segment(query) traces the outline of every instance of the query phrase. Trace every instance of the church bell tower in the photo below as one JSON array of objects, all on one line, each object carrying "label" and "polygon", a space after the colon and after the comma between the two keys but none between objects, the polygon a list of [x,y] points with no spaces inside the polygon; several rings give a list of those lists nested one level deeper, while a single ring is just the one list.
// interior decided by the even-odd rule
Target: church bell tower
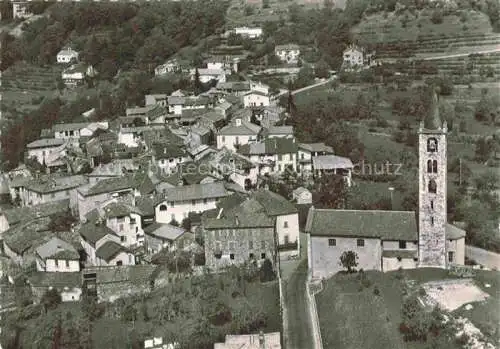
[{"label": "church bell tower", "polygon": [[436,92],[433,93],[431,112],[420,124],[418,135],[419,143],[419,205],[418,218],[419,240],[419,267],[427,267],[446,268],[446,241],[447,207],[447,143],[446,139],[447,131],[446,121],[442,122],[439,113],[439,100]]}]

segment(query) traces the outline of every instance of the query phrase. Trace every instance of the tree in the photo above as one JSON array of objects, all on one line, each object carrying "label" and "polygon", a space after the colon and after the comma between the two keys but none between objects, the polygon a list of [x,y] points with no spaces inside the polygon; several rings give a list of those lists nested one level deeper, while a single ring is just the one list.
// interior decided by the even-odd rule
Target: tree
[{"label": "tree", "polygon": [[314,80],[314,71],[310,65],[306,64],[301,67],[299,71],[296,79],[294,82],[294,87],[297,88],[301,88],[311,84]]},{"label": "tree", "polygon": [[313,193],[313,202],[316,207],[321,208],[334,208],[336,209],[345,207],[347,196],[347,186],[343,176],[330,174],[325,174],[315,181],[315,189]]},{"label": "tree", "polygon": [[54,288],[47,291],[47,292],[43,294],[41,299],[41,303],[46,311],[48,310],[57,308],[58,305],[62,303],[62,299],[60,293]]},{"label": "tree", "polygon": [[353,251],[344,251],[340,258],[340,265],[347,270],[348,273],[352,273],[355,272],[355,269],[358,265],[358,255]]},{"label": "tree", "polygon": [[273,280],[277,277],[273,269],[272,262],[268,259],[266,258],[261,266],[259,274],[260,274],[260,281],[263,282],[268,282]]},{"label": "tree", "polygon": [[322,59],[316,63],[314,70],[316,77],[321,78],[328,78],[330,73],[330,67],[328,63],[323,59]]},{"label": "tree", "polygon": [[77,222],[77,219],[73,216],[69,210],[61,214],[53,215],[50,217],[50,221],[48,227],[51,231],[58,232],[66,232],[71,230],[73,224]]}]

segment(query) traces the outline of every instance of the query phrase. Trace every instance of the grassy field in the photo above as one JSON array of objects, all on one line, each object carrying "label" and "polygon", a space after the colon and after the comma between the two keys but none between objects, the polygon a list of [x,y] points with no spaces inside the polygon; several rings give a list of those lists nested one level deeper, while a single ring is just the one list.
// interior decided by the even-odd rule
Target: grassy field
[{"label": "grassy field", "polygon": [[[330,349],[336,348],[351,349],[368,348],[373,349],[400,348],[417,349],[426,348],[425,343],[413,342],[404,342],[399,330],[403,297],[402,290],[402,281],[396,277],[398,271],[385,273],[375,272],[365,272],[372,284],[369,288],[363,287],[355,275],[344,275],[338,274],[325,282],[323,291],[316,295],[324,349]],[[492,297],[483,304],[475,304],[476,312],[471,312],[464,314],[476,325],[486,329],[498,323],[497,305],[499,300],[498,295],[498,272],[478,271],[475,277],[476,282],[484,287],[485,280],[491,284],[491,288],[485,289]],[[408,280],[414,280],[419,284],[425,282],[450,278],[446,270],[436,269],[415,269],[402,272]],[[376,286],[380,291],[380,296],[375,295],[373,290]],[[483,312],[479,311],[489,305],[490,309]]]},{"label": "grassy field", "polygon": [[[492,32],[491,24],[488,17],[483,13],[472,11],[468,12],[466,22],[461,22],[460,18],[454,15],[444,16],[441,24],[435,24],[431,22],[431,18],[432,10],[427,10],[417,11],[413,14],[407,12],[402,14],[390,13],[378,13],[368,16],[361,21],[352,31],[356,39],[360,40],[360,44],[367,43],[379,43],[415,41],[420,38],[433,39],[441,39],[447,36],[454,37],[478,35],[482,35]],[[406,19],[406,25],[402,24]]]}]

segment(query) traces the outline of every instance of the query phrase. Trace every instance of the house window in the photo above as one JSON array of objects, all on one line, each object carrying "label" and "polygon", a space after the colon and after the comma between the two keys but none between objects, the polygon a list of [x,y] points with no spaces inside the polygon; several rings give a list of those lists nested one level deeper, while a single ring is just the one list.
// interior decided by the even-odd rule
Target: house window
[{"label": "house window", "polygon": [[285,245],[288,245],[289,243],[289,235],[287,234],[285,235],[284,236],[284,241]]},{"label": "house window", "polygon": [[282,161],[282,155],[280,154],[278,154],[278,161]]},{"label": "house window", "polygon": [[118,266],[122,266],[123,264],[123,262],[121,261],[117,261],[116,264]]},{"label": "house window", "polygon": [[331,246],[336,246],[336,239],[328,239],[328,245]]},{"label": "house window", "polygon": [[55,261],[55,267],[59,267],[59,264],[57,258]]},{"label": "house window", "polygon": [[437,185],[434,179],[432,179],[429,181],[428,188],[428,192],[431,193],[436,193],[437,189]]},{"label": "house window", "polygon": [[66,267],[67,268],[69,268],[70,264],[69,260],[67,260],[65,261]]},{"label": "house window", "polygon": [[432,171],[433,173],[437,173],[438,171],[437,164],[438,166],[437,160],[433,160],[432,165]]},{"label": "house window", "polygon": [[207,199],[203,199],[203,204],[207,204]]},{"label": "house window", "polygon": [[454,252],[450,251],[449,253],[448,251],[448,261],[449,263],[453,263],[454,261]]},{"label": "house window", "polygon": [[434,217],[431,217],[430,221],[431,219],[431,225],[434,226]]},{"label": "house window", "polygon": [[427,163],[427,171],[428,173],[432,173],[432,160],[428,160]]},{"label": "house window", "polygon": [[406,249],[406,241],[399,241],[399,249]]},{"label": "house window", "polygon": [[195,206],[196,204],[196,200],[192,200],[192,205]]},{"label": "house window", "polygon": [[364,239],[357,239],[357,246],[360,247],[364,247],[365,243]]},{"label": "house window", "polygon": [[266,259],[266,254],[265,253],[261,253],[261,259]]},{"label": "house window", "polygon": [[434,203],[432,199],[430,202],[430,205],[431,209],[434,209]]},{"label": "house window", "polygon": [[121,242],[126,242],[126,236],[121,236],[120,238]]},{"label": "house window", "polygon": [[284,221],[283,227],[286,228],[288,228],[288,222],[286,221]]},{"label": "house window", "polygon": [[254,254],[252,253],[249,254],[249,259],[254,259]]},{"label": "house window", "polygon": [[164,205],[160,205],[159,210],[162,211],[166,211],[167,210],[167,206],[163,204]]},{"label": "house window", "polygon": [[232,252],[230,255],[230,259],[233,260],[234,260],[235,256]]}]

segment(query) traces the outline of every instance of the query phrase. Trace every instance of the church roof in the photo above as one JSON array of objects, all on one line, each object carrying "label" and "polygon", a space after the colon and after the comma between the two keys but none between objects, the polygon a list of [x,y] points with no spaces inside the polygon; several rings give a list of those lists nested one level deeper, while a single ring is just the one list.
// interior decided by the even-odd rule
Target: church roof
[{"label": "church roof", "polygon": [[425,117],[424,122],[424,128],[430,130],[436,130],[441,128],[442,126],[442,122],[439,110],[439,100],[438,95],[436,91],[434,91],[432,96],[431,109],[428,115]]},{"label": "church roof", "polygon": [[379,238],[383,240],[393,240],[418,241],[418,233],[415,212],[407,211],[356,210],[316,209],[312,207],[310,208],[307,220],[305,230],[313,236],[359,237],[374,238]]}]

